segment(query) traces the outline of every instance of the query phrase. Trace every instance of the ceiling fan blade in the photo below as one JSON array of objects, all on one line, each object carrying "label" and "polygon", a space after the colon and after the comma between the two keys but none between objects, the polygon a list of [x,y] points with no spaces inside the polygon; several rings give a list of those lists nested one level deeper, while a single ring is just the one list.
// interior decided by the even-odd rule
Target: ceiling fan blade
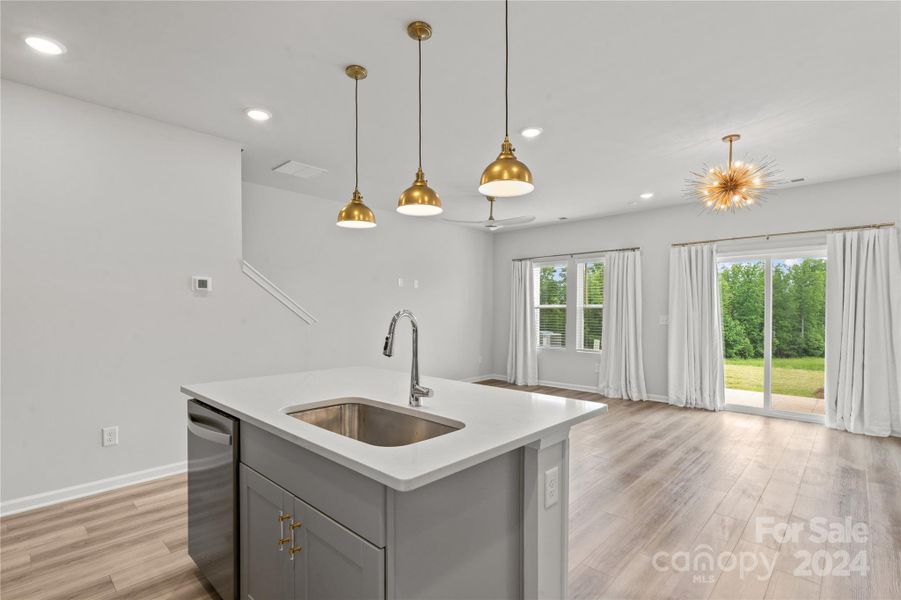
[{"label": "ceiling fan blade", "polygon": [[441,220],[445,222],[463,224],[480,225],[485,224],[490,222],[486,220],[460,220],[454,219],[442,218]]},{"label": "ceiling fan blade", "polygon": [[535,220],[537,218],[534,216],[522,216],[518,217],[503,219],[497,219],[493,222],[505,226],[511,225],[515,225],[529,223]]}]

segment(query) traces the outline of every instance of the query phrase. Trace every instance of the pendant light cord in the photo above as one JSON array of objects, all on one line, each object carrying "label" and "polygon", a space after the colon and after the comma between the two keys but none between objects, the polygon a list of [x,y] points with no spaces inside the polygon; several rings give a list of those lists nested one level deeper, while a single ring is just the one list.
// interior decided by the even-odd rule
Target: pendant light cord
[{"label": "pendant light cord", "polygon": [[728,170],[731,170],[732,165],[733,147],[733,142],[730,138],[729,142],[728,159]]},{"label": "pendant light cord", "polygon": [[505,0],[505,137],[509,136],[509,62],[509,35],[508,0]]},{"label": "pendant light cord", "polygon": [[359,172],[358,157],[358,86],[359,80],[355,79],[354,97],[355,119],[355,191],[358,191]]},{"label": "pendant light cord", "polygon": [[418,101],[419,103],[418,111],[419,126],[418,149],[419,170],[422,171],[422,63],[421,44],[422,40],[421,37],[418,41]]}]

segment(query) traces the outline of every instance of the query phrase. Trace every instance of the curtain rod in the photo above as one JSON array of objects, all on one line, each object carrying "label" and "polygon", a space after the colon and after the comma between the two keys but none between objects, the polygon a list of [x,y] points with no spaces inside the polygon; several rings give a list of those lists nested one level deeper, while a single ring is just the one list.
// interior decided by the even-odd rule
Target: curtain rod
[{"label": "curtain rod", "polygon": [[805,230],[789,232],[733,237],[687,242],[673,243],[671,247],[677,247],[718,242],[757,239],[768,239],[772,237],[777,237],[818,233],[822,233],[848,231],[888,227],[893,227],[896,222],[887,222],[882,223],[854,226]]},{"label": "curtain rod", "polygon": [[572,257],[589,254],[598,254],[610,252],[627,251],[636,251],[640,250],[640,247],[630,247],[628,248],[622,248],[598,250],[578,252],[528,257],[521,257],[513,259],[513,261],[517,261],[541,259],[564,257]]}]

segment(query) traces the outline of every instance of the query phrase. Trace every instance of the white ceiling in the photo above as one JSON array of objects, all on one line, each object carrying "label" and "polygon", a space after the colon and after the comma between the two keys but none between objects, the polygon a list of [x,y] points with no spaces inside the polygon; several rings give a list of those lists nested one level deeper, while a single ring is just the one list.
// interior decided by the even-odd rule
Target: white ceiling
[{"label": "white ceiling", "polygon": [[[411,183],[416,167],[416,45],[404,33],[407,22],[421,18],[433,24],[434,37],[424,44],[424,170],[452,218],[485,218],[488,206],[475,192],[482,168],[496,156],[503,133],[503,5],[498,2],[2,2],[2,75],[6,78],[238,141],[244,145],[244,180],[333,199],[337,205],[349,199],[353,184],[352,82],[342,73],[346,63],[361,63],[371,74],[360,86],[361,192],[376,211],[393,210],[398,194]],[[680,193],[688,172],[704,162],[722,162],[725,149],[719,138],[728,132],[742,133],[736,156],[776,158],[786,178],[802,177],[813,183],[899,169],[901,126],[901,2],[518,2],[511,4],[511,129],[519,157],[533,170],[537,190],[529,196],[498,201],[497,218],[536,214],[539,224],[564,216],[574,219],[684,202]],[[43,33],[63,41],[69,53],[55,59],[35,54],[21,40],[28,33]],[[328,174],[306,181],[269,170],[290,158],[327,169]],[[275,115],[267,124],[252,123],[241,111],[248,106],[266,107]],[[543,136],[525,141],[517,132],[526,125],[544,127]],[[635,201],[644,190],[657,194],[652,201]]]}]

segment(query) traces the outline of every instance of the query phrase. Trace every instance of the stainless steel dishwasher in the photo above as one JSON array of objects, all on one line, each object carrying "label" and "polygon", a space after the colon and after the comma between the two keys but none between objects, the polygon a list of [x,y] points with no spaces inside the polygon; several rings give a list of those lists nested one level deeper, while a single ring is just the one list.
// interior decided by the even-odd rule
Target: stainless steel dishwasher
[{"label": "stainless steel dishwasher", "polygon": [[192,398],[187,406],[188,464],[188,551],[198,568],[223,600],[235,600],[238,592],[238,509],[237,505],[238,421],[227,415]]}]

